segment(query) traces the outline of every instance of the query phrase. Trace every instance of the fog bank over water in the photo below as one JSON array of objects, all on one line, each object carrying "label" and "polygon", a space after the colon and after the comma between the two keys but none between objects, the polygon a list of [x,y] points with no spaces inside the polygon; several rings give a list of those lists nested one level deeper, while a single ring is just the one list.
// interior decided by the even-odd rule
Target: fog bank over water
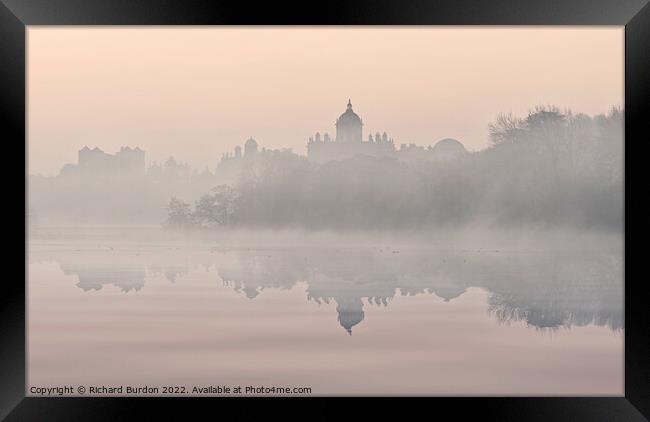
[{"label": "fog bank over water", "polygon": [[540,227],[528,227],[508,228],[474,225],[462,228],[443,228],[432,231],[384,231],[350,230],[345,232],[326,230],[321,231],[288,229],[279,230],[265,229],[224,229],[216,231],[188,230],[171,230],[153,226],[71,226],[33,227],[28,232],[30,241],[72,240],[84,243],[110,244],[114,243],[141,244],[159,243],[185,246],[202,245],[221,246],[231,248],[262,248],[343,247],[383,247],[485,250],[601,250],[622,252],[624,236],[617,232],[577,230]]}]

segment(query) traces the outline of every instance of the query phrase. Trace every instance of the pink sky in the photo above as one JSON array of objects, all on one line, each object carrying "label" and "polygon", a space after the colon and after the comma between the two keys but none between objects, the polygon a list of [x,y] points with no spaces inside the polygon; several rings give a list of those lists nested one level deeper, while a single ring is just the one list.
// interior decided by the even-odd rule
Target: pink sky
[{"label": "pink sky", "polygon": [[364,120],[364,134],[386,131],[396,142],[429,145],[444,137],[458,138],[471,151],[487,146],[487,126],[499,112],[525,113],[537,104],[551,104],[590,114],[606,112],[610,107],[623,105],[624,27],[159,27],[29,27],[28,32],[28,165],[30,174],[56,175],[64,163],[76,162],[77,150],[86,145],[113,153],[121,146],[139,146],[147,152],[147,161],[161,161],[172,155],[196,168],[215,167],[221,155],[252,136],[266,148],[290,148],[303,155],[307,139],[317,131],[334,134],[334,122],[351,97],[355,110]]}]

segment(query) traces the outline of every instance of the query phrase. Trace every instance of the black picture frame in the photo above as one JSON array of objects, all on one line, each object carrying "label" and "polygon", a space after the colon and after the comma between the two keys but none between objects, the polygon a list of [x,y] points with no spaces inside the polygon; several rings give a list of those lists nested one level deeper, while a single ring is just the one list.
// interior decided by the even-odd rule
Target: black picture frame
[{"label": "black picture frame", "polygon": [[[650,101],[650,6],[647,0],[424,0],[395,2],[388,0],[355,0],[299,3],[180,0],[0,0],[0,120],[6,163],[26,167],[26,26],[33,25],[590,25],[625,25],[625,227],[631,227],[629,221],[643,221],[639,214],[646,210],[641,204],[630,206],[632,184],[643,179],[642,166],[633,162],[643,158],[650,131],[650,120],[646,115]],[[258,415],[288,416],[287,403],[298,416],[333,418],[344,416],[338,408],[339,403],[349,404],[351,400],[330,398],[282,399],[263,398],[261,405],[253,406],[242,398],[171,398],[167,400],[156,398],[25,398],[25,317],[26,281],[25,251],[11,241],[4,256],[14,276],[5,278],[0,303],[0,417],[9,420],[120,420],[134,417],[149,419],[154,411],[167,419],[177,416],[186,418],[190,411],[207,411],[210,418],[224,416],[224,407],[243,418]],[[407,410],[416,409],[429,415],[450,414],[459,419],[471,415],[493,420],[617,420],[634,421],[650,419],[650,332],[644,286],[647,280],[632,275],[640,273],[643,249],[635,249],[632,242],[643,235],[639,230],[625,230],[625,397],[540,397],[430,398],[408,399],[362,398],[360,409],[365,417],[396,415],[402,418]],[[12,180],[18,169],[12,169],[5,177],[5,189],[11,189],[5,200],[5,235],[25,239],[25,230],[17,222],[26,222],[26,216],[15,198],[25,198],[25,185]]]}]

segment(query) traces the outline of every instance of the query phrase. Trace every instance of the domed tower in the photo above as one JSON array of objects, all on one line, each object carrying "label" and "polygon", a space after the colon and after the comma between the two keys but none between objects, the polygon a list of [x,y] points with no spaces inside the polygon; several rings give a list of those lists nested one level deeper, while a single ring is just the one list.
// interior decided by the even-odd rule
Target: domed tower
[{"label": "domed tower", "polygon": [[251,156],[258,152],[258,145],[256,141],[251,137],[245,142],[244,149],[244,155],[247,156]]},{"label": "domed tower", "polygon": [[362,143],[362,126],[363,124],[361,118],[353,111],[351,101],[349,100],[346,111],[336,120],[336,142],[347,142]]}]

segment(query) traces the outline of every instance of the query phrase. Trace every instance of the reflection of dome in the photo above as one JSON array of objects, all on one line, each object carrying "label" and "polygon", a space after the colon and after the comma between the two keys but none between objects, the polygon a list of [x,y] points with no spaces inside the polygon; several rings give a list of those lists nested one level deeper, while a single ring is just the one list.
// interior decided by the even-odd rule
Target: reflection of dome
[{"label": "reflection of dome", "polygon": [[364,318],[364,312],[355,310],[351,311],[343,310],[339,310],[338,315],[338,319],[341,326],[351,335],[352,331],[352,327],[356,325],[361,322]]},{"label": "reflection of dome", "polygon": [[462,295],[467,290],[463,287],[459,286],[450,285],[448,286],[438,286],[432,289],[435,294],[446,302],[456,298]]},{"label": "reflection of dome", "polygon": [[463,144],[456,140],[451,138],[446,138],[441,140],[436,143],[432,150],[434,155],[445,158],[452,157],[459,155],[466,152],[466,150],[463,145]]},{"label": "reflection of dome", "polygon": [[353,297],[351,298],[336,298],[337,304],[338,320],[341,326],[351,335],[352,333],[352,327],[360,323],[364,318],[363,305],[360,298]]},{"label": "reflection of dome", "polygon": [[259,292],[255,286],[246,286],[242,289],[248,299],[253,299],[259,295]]}]

